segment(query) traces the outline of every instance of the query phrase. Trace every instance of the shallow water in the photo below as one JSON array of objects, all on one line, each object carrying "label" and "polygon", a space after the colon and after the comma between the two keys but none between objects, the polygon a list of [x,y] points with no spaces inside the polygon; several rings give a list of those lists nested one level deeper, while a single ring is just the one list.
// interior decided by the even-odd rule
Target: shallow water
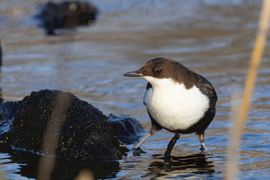
[{"label": "shallow water", "polygon": [[[260,1],[231,0],[224,2],[213,0],[196,0],[186,1],[170,0],[166,1],[158,0],[97,0],[93,1],[99,8],[101,12],[97,22],[92,27],[85,27],[61,36],[53,37],[46,37],[41,29],[36,28],[34,20],[30,17],[39,1],[30,0],[26,2],[17,0],[10,1],[2,0],[0,8],[0,36],[4,52],[1,83],[2,93],[4,100],[19,100],[33,91],[47,88],[68,91],[96,106],[106,114],[127,114],[139,119],[145,129],[149,129],[150,123],[142,99],[146,83],[144,80],[121,77],[123,73],[138,68],[147,60],[160,56],[170,57],[181,62],[188,67],[202,74],[209,79],[216,88],[219,98],[216,117],[206,132],[206,139],[207,151],[203,155],[199,150],[199,143],[195,135],[183,135],[175,147],[173,153],[174,157],[172,163],[165,163],[161,158],[169,140],[174,135],[164,130],[149,139],[141,148],[147,152],[138,157],[130,156],[120,161],[99,163],[95,162],[75,162],[71,163],[59,162],[55,169],[55,177],[72,178],[76,176],[79,171],[86,168],[92,170],[96,177],[103,178],[128,179],[149,178],[166,179],[220,179],[224,177],[229,128],[232,124],[232,111],[239,102],[239,98],[243,85],[251,51],[255,37],[257,21],[260,9]],[[270,175],[270,110],[270,53],[269,49],[270,43],[268,39],[265,56],[260,70],[254,95],[252,107],[242,140],[240,167],[240,179],[268,179]],[[2,148],[0,155],[0,172],[8,179],[26,179],[34,178],[37,170],[37,157],[23,152],[9,152]]]}]

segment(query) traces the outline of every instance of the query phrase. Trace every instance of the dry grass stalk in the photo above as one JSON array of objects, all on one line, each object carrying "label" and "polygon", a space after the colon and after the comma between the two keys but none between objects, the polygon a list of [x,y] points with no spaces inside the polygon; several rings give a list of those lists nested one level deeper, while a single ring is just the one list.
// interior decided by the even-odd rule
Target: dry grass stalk
[{"label": "dry grass stalk", "polygon": [[251,57],[251,61],[246,80],[243,94],[242,99],[238,113],[234,122],[235,122],[232,128],[230,139],[230,145],[228,151],[227,169],[225,175],[226,179],[231,180],[237,179],[239,168],[239,153],[241,138],[243,131],[244,123],[248,116],[249,108],[250,110],[251,99],[255,85],[257,77],[257,72],[261,63],[261,60],[264,52],[266,41],[267,36],[267,32],[269,28],[270,16],[270,0],[264,0],[262,7],[259,24],[258,25],[258,30],[253,50]]},{"label": "dry grass stalk", "polygon": [[85,169],[87,170],[82,170],[75,179],[76,180],[94,180],[95,179],[93,174],[91,170],[89,170]]},{"label": "dry grass stalk", "polygon": [[42,180],[49,180],[51,176],[51,171],[53,170],[55,161],[54,157],[56,148],[57,148],[59,137],[55,137],[55,134],[57,134],[60,132],[63,122],[65,119],[67,110],[70,104],[70,97],[66,94],[60,94],[56,99],[55,109],[52,113],[52,115],[51,119],[48,123],[46,131],[44,136],[43,143],[42,152],[46,152],[51,155],[52,155],[52,157],[44,156],[40,159],[40,161],[38,169],[37,179]]}]

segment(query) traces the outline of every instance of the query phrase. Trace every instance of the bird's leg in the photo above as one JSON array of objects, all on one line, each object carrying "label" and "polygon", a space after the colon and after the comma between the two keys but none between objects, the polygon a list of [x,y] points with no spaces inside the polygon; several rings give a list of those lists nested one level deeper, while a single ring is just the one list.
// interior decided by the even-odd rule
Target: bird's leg
[{"label": "bird's leg", "polygon": [[204,141],[205,140],[204,136],[204,132],[200,133],[198,133],[198,137],[201,144],[201,146],[200,150],[203,151],[207,148],[206,147]]},{"label": "bird's leg", "polygon": [[149,131],[139,142],[140,143],[138,143],[132,148],[134,149],[138,149],[141,145],[142,143],[143,145],[144,141],[145,141],[152,135]]},{"label": "bird's leg", "polygon": [[134,152],[133,153],[134,155],[138,155],[143,152],[145,152],[140,149],[141,144],[142,144],[151,136],[156,133],[157,130],[155,126],[152,126],[150,130],[139,142],[139,143],[136,144],[133,148]]},{"label": "bird's leg", "polygon": [[177,132],[172,139],[170,141],[167,147],[166,151],[164,155],[164,159],[167,160],[170,158],[171,152],[175,144],[179,138],[180,136]]}]

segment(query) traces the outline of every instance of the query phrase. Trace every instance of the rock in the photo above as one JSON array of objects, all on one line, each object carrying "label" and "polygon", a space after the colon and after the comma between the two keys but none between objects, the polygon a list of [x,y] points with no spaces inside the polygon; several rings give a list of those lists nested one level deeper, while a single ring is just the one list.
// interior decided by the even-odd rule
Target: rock
[{"label": "rock", "polygon": [[[16,149],[28,149],[39,153],[50,154],[50,144],[52,144],[53,140],[58,139],[56,150],[56,156],[68,160],[105,160],[120,159],[124,153],[120,143],[105,115],[97,109],[86,102],[79,99],[71,94],[56,90],[44,90],[37,92],[32,92],[31,95],[26,97],[16,105],[16,111],[11,129],[7,133],[3,134],[1,138],[3,142],[11,147],[16,147]],[[46,132],[50,139],[43,147],[43,142],[44,136]],[[50,129],[46,131],[46,127],[50,127]],[[59,132],[57,129],[59,126]]]},{"label": "rock", "polygon": [[5,102],[0,104],[0,128],[0,135],[1,135],[9,131],[10,129],[10,125],[12,124],[15,114],[16,111],[18,106],[18,102]]},{"label": "rock", "polygon": [[[43,90],[38,92],[32,92],[30,96],[25,97],[22,101],[16,102],[7,102],[0,104],[0,143],[6,147],[10,147],[16,150],[20,150],[37,154],[51,154],[55,152],[50,149],[52,142],[57,140],[56,155],[62,159],[69,160],[103,160],[120,159],[128,149],[120,143],[131,144],[138,140],[141,135],[144,131],[138,120],[127,116],[117,116],[112,114],[107,117],[94,107],[86,102],[78,99],[74,95],[60,91],[54,90]],[[44,140],[49,142],[44,144]]]},{"label": "rock", "polygon": [[143,127],[141,125],[138,120],[128,116],[122,115],[123,116],[118,116],[111,114],[110,114],[108,118],[109,118],[109,122],[114,130],[120,141],[126,144],[130,144],[134,143],[139,140],[139,139],[144,131]]},{"label": "rock", "polygon": [[55,35],[55,30],[60,29],[70,28],[74,28],[77,26],[84,26],[92,24],[96,20],[98,12],[97,8],[92,4],[88,2],[70,1],[56,2],[52,2],[50,1],[42,5],[40,5],[40,9],[38,13],[35,17],[40,21],[39,26],[45,29],[48,36],[49,35]]},{"label": "rock", "polygon": [[[120,169],[120,165],[118,161],[109,161],[120,159],[128,149],[120,145],[119,141],[129,144],[138,140],[143,129],[138,120],[125,115],[117,116],[112,114],[107,117],[94,107],[86,102],[80,100],[70,93],[54,90],[43,90],[38,92],[32,92],[30,96],[25,97],[22,101],[0,103],[0,151],[4,153],[8,153],[12,162],[20,164],[24,164],[21,168],[20,174],[29,178],[36,178],[38,173],[38,168],[42,159],[51,159],[51,152],[47,149],[43,147],[44,151],[42,151],[43,141],[45,133],[48,132],[51,139],[47,145],[50,145],[54,139],[59,138],[56,150],[56,159],[49,179],[75,179],[81,171],[87,169],[91,171],[96,179],[115,178]],[[56,124],[62,124],[59,132],[55,131]],[[48,127],[53,129],[46,131]],[[39,156],[42,152],[45,156]]]}]

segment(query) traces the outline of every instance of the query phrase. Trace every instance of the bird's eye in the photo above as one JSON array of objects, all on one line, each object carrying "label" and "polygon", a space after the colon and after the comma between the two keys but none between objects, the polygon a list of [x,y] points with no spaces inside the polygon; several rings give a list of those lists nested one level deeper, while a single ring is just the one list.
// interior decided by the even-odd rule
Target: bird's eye
[{"label": "bird's eye", "polygon": [[162,68],[161,67],[157,67],[154,69],[155,73],[159,74],[160,72],[161,74]]}]

